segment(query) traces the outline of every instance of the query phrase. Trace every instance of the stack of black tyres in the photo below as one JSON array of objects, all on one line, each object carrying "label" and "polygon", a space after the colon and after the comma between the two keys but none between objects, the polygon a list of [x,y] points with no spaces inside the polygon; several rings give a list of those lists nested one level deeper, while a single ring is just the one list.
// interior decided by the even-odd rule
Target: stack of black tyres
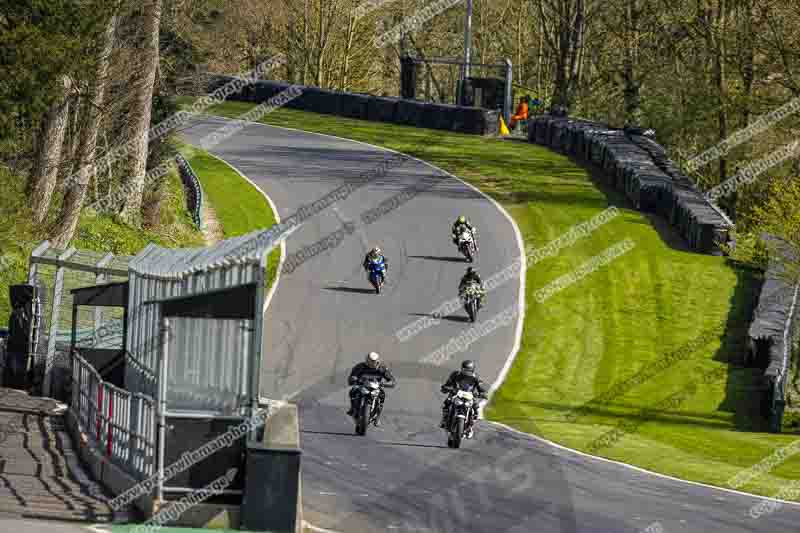
[{"label": "stack of black tyres", "polygon": [[342,92],[338,94],[338,105],[336,115],[356,119],[368,120],[368,106],[371,96],[365,94],[357,93]]},{"label": "stack of black tyres", "polygon": [[[365,120],[376,121],[477,135],[494,135],[498,132],[500,112],[495,110],[430,103],[414,100],[406,100],[397,98],[372,96],[367,94],[331,91],[314,87],[297,86],[303,92],[285,104],[287,108]],[[228,100],[249,102],[261,104],[292,87],[288,83],[268,80],[246,85],[239,91],[228,96]],[[209,91],[216,90],[235,78],[227,76],[210,76]]]},{"label": "stack of black tyres", "polygon": [[608,185],[626,196],[639,210],[656,213],[665,218],[673,225],[692,249],[703,253],[722,254],[721,245],[726,243],[732,225],[729,219],[703,195],[667,156],[665,149],[639,131],[616,129],[604,124],[550,115],[539,115],[529,121],[528,136],[529,142],[546,146],[585,162],[589,162],[601,169],[603,178]]},{"label": "stack of black tyres", "polygon": [[386,122],[390,122],[391,123],[396,121],[396,115],[398,103],[402,100],[398,98],[386,97],[374,97],[374,96],[369,99],[367,106],[367,120],[371,121]]}]

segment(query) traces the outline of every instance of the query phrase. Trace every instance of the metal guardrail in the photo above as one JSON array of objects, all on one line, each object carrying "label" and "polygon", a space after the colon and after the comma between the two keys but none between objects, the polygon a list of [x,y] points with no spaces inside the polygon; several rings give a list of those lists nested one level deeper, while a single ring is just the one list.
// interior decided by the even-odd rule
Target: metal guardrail
[{"label": "metal guardrail", "polygon": [[198,228],[202,228],[202,217],[201,217],[203,197],[200,181],[189,163],[181,154],[176,154],[176,160],[181,178],[187,190],[187,209],[191,212],[194,223]]},{"label": "metal guardrail", "polygon": [[81,432],[87,435],[94,447],[111,461],[129,473],[143,480],[154,474],[155,456],[155,405],[153,400],[142,394],[128,392],[102,380],[98,372],[77,353],[73,353],[72,398],[70,409],[74,414]]}]

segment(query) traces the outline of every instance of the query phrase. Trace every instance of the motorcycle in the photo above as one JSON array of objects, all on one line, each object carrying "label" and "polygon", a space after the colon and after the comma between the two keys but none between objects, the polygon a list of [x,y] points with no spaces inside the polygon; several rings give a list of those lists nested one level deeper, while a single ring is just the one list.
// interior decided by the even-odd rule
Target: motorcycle
[{"label": "motorcycle", "polygon": [[467,262],[472,263],[477,252],[477,248],[473,233],[467,229],[464,229],[459,236],[458,243],[458,250],[466,257]]},{"label": "motorcycle", "polygon": [[446,430],[448,433],[448,447],[453,448],[459,448],[465,435],[471,428],[474,422],[473,410],[477,407],[477,403],[472,392],[464,390],[458,390],[455,394],[451,393],[449,412],[446,424]]},{"label": "motorcycle", "polygon": [[367,428],[370,424],[375,422],[379,403],[382,386],[391,387],[388,385],[382,385],[380,378],[371,377],[360,379],[358,385],[358,399],[356,403],[356,408],[354,416],[356,424],[355,429],[356,434],[362,436],[366,434]]},{"label": "motorcycle", "polygon": [[477,314],[479,307],[479,302],[482,295],[482,291],[479,285],[473,282],[468,284],[464,289],[460,296],[461,296],[465,309],[471,322],[476,322]]},{"label": "motorcycle", "polygon": [[368,271],[368,279],[375,289],[376,294],[379,294],[385,281],[386,266],[384,260],[381,259],[377,261],[373,260],[369,262]]}]

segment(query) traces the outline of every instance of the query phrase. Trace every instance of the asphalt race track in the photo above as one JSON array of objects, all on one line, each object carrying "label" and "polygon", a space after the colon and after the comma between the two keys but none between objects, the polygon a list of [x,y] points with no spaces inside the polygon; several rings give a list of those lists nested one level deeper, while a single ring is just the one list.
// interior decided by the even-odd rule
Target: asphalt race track
[{"label": "asphalt race track", "polygon": [[[262,395],[272,398],[292,397],[301,408],[304,518],[318,529],[344,533],[378,532],[607,533],[643,531],[657,521],[664,532],[798,532],[800,507],[788,505],[754,520],[747,512],[759,499],[653,475],[558,448],[483,421],[477,426],[475,438],[456,450],[448,449],[444,432],[438,427],[443,397],[438,387],[466,356],[477,361],[479,373],[488,384],[496,381],[514,345],[518,317],[478,340],[439,367],[420,360],[470,327],[463,309],[402,344],[394,333],[457,295],[457,284],[467,265],[450,240],[450,225],[459,214],[466,214],[477,225],[480,250],[475,266],[485,279],[513,262],[520,252],[512,224],[492,202],[454,178],[415,160],[398,161],[394,154],[354,142],[273,127],[251,124],[210,151],[241,171],[272,198],[282,219],[345,183],[365,177],[374,178],[341,201],[309,219],[287,241],[288,256],[353,222],[356,228],[335,247],[318,254],[289,273],[282,274],[267,315],[262,374]],[[348,370],[371,350],[379,352],[398,378],[398,387],[389,391],[381,428],[370,427],[366,437],[358,437],[346,412]],[[364,253],[377,243],[390,261],[384,293],[375,296],[361,267]],[[489,294],[477,322],[485,321],[518,304],[519,279],[513,279]],[[371,224],[363,224],[361,214],[415,185],[422,190]],[[182,132],[193,143],[227,123],[224,119],[204,118]]]}]

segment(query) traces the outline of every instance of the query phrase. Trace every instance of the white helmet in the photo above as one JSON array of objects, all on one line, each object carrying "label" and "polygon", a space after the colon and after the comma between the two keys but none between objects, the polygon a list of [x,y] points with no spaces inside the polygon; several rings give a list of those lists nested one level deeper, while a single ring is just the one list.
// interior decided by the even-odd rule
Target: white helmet
[{"label": "white helmet", "polygon": [[380,357],[378,353],[373,351],[367,355],[366,360],[367,365],[373,368],[377,368],[379,364],[379,361]]}]

